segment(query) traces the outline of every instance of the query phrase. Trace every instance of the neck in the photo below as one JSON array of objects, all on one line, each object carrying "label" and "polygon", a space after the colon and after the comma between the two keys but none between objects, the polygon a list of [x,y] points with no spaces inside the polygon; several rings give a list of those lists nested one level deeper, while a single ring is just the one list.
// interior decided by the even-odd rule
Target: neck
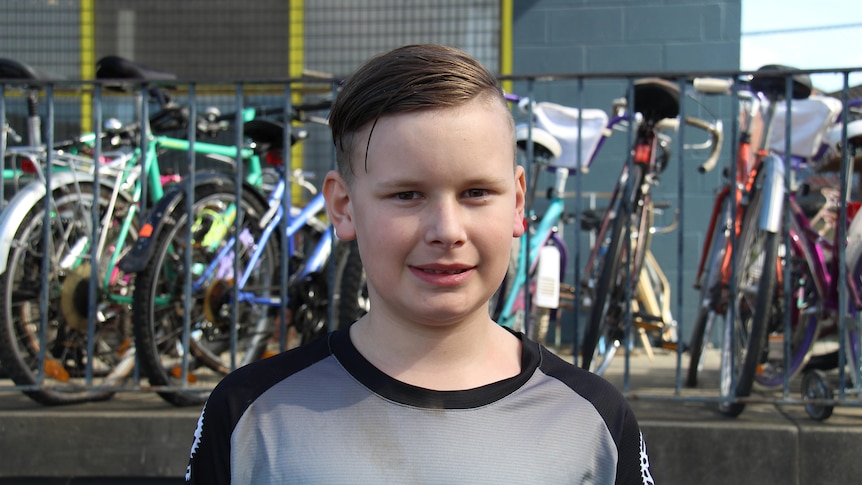
[{"label": "neck", "polygon": [[517,375],[520,371],[521,348],[518,339],[484,315],[475,321],[437,326],[431,325],[414,325],[397,322],[370,313],[351,327],[351,339],[359,352],[376,367],[388,375],[403,382],[420,387],[437,390],[460,390],[474,388]]}]

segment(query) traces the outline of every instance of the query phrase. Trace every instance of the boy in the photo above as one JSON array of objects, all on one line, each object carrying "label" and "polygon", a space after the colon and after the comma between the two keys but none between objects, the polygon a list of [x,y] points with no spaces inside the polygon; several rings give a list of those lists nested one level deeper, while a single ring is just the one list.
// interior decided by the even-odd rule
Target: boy
[{"label": "boy", "polygon": [[346,330],[337,331],[300,348],[236,370],[217,386],[204,408],[197,429],[186,480],[195,483],[653,483],[637,422],[621,394],[606,381],[567,363],[535,343],[494,323],[489,317],[488,302],[506,273],[512,239],[523,234],[525,183],[523,167],[516,166],[513,120],[493,75],[461,50],[435,45],[406,46],[378,56],[361,67],[344,86],[329,116],[339,169],[326,175],[323,188],[331,220],[341,240],[356,240],[366,269],[371,311]]}]

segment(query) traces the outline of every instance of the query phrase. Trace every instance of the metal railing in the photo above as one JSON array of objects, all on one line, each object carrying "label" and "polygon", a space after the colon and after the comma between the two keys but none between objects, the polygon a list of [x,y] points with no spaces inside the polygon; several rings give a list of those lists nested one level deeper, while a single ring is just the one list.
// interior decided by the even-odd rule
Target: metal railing
[{"label": "metal railing", "polygon": [[[847,339],[859,339],[860,318],[851,308],[854,295],[848,295],[846,285],[838,285],[839,318],[822,324],[833,331],[818,340],[837,349],[837,364],[826,371],[836,375],[834,393],[794,397],[799,375],[787,375],[778,387],[742,398],[721,397],[718,388],[693,390],[684,385],[688,357],[685,348],[700,295],[693,287],[706,221],[723,175],[733,177],[739,137],[739,88],[693,103],[683,94],[679,116],[711,117],[724,123],[725,139],[718,169],[708,174],[699,174],[696,165],[703,157],[688,149],[694,132],[682,125],[671,135],[669,165],[653,192],[654,198],[670,202],[676,219],[675,242],[651,248],[669,281],[678,335],[676,350],[667,351],[675,360],[673,379],[665,379],[666,389],[644,388],[629,365],[639,346],[630,312],[625,327],[622,391],[631,398],[675,401],[762,402],[793,405],[862,406],[862,379],[852,378],[862,367],[859,357],[846,353]],[[27,191],[27,183],[86,183],[95,188],[94,201],[111,194],[104,191],[119,177],[93,168],[99,164],[71,166],[72,178],[58,162],[69,162],[72,144],[60,150],[43,149],[80,135],[81,112],[73,108],[89,103],[92,126],[112,126],[115,142],[124,136],[121,127],[139,126],[124,147],[77,141],[78,157],[114,162],[145,148],[157,129],[140,122],[153,116],[153,106],[145,101],[148,90],[167,85],[127,83],[125,93],[112,92],[109,82],[0,80],[0,115],[21,138],[6,130],[0,144],[0,154],[4,161],[3,209],[0,213],[1,249],[8,264],[21,251],[20,228],[31,213],[43,218],[41,240],[47,248],[52,217],[58,216],[50,196],[19,206],[16,219],[5,217],[14,198]],[[96,361],[80,356],[93,355],[97,329],[112,318],[98,302],[105,295],[100,265],[90,264],[76,271],[71,265],[58,276],[43,257],[39,270],[37,296],[25,300],[24,283],[4,284],[3,342],[10,346],[10,333],[29,339],[30,358],[38,361],[35,381],[29,384],[0,380],[0,391],[37,391],[60,379],[96,390],[147,392],[175,389],[147,384],[134,360],[119,386],[104,377]],[[289,120],[294,105],[335,96],[338,79],[290,79],[250,83],[170,82],[175,105],[184,107],[187,123],[175,125],[171,136],[189,143],[174,159],[159,158],[172,175],[196,174],[207,159],[195,154],[195,145],[213,142],[232,148],[234,156],[222,154],[215,159],[229,162],[227,172],[234,178],[239,200],[249,164],[242,154],[250,146],[241,128],[245,108],[266,108],[281,120]],[[571,255],[563,281],[575,289],[574,310],[561,309],[559,333],[547,344],[576,357],[588,314],[579,307],[583,266],[594,242],[580,225],[583,211],[603,204],[594,193],[611,191],[620,169],[630,158],[631,128],[608,138],[588,172],[572,170],[573,188],[567,190],[566,210],[575,216],[563,235]],[[609,109],[615,99],[628,96],[636,79],[659,76],[677,85],[684,94],[694,76],[739,80],[751,72],[665,72],[659,73],[574,74],[562,73],[506,77],[518,95],[537,101],[550,101],[580,109]],[[284,167],[321,178],[335,163],[326,127],[302,127],[282,122],[285,140],[303,130],[313,132],[301,149],[285,150]],[[838,169],[834,176],[839,200],[835,226],[841,239],[849,232],[847,202],[854,198],[853,151],[847,141],[852,116],[845,110],[837,117],[841,140],[831,160]],[[50,338],[58,332],[79,332],[82,348],[72,374],[61,361],[54,364]],[[133,227],[142,230],[150,196],[161,191],[141,167],[124,172],[130,184],[141,178],[139,212]],[[805,74],[839,73],[844,78],[843,88],[833,96],[846,108],[858,90],[850,86],[850,76],[862,72],[862,68],[800,71]],[[28,130],[39,129],[26,107],[29,95],[39,100],[41,147],[26,147]],[[282,351],[289,345],[285,297],[272,317],[281,326],[276,351]],[[186,320],[183,342],[188,346],[191,333],[189,315],[196,302],[186,282],[183,309]],[[209,107],[232,116],[209,115],[219,128],[214,139],[205,139],[199,120],[206,120]],[[104,239],[98,204],[92,204],[91,240]],[[132,311],[131,287],[120,289],[111,304]],[[283,193],[282,208],[307,201],[288,190]],[[79,257],[98,261],[97,245],[77,249]],[[181,374],[188,381],[191,354],[186,346]],[[831,257],[847,263],[846,246],[840,243]],[[286,288],[292,275],[287,271],[279,273],[277,288]],[[785,330],[784,341],[769,343],[789,350],[793,333]],[[537,186],[551,185],[547,174],[538,173]],[[781,284],[790,285],[793,275],[788,264]],[[839,281],[854,272],[839,264]],[[794,127],[787,123],[785,137],[789,149]],[[538,196],[533,209],[540,214],[545,202]],[[189,184],[185,195],[190,203],[196,194]],[[781,100],[790,112],[797,100]],[[516,119],[527,122],[527,113],[516,112]],[[236,352],[236,335],[232,333],[230,349]],[[788,176],[787,193],[797,189]],[[565,93],[564,97],[546,97],[548,92]],[[221,122],[229,122],[233,127],[225,132]],[[788,164],[788,173],[803,173]],[[56,288],[44,283],[54,277]],[[24,313],[37,318],[22,321]],[[669,225],[665,218],[655,225]],[[714,341],[715,353],[722,343]]]}]

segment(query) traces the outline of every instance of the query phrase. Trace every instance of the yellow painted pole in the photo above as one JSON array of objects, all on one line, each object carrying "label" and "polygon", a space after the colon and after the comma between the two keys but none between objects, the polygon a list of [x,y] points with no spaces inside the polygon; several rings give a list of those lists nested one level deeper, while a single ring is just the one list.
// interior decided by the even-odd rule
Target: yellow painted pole
[{"label": "yellow painted pole", "polygon": [[[82,80],[91,80],[95,78],[95,33],[94,4],[95,0],[80,0],[80,76]],[[81,117],[81,133],[87,133],[93,131],[92,122],[92,108],[91,99],[92,97],[90,89],[82,89],[80,105]]]},{"label": "yellow painted pole", "polygon": [[[512,74],[513,64],[513,6],[514,0],[501,0],[500,39],[500,75],[507,75]],[[504,81],[501,86],[507,93],[512,91],[512,81]]]},{"label": "yellow painted pole", "polygon": [[[288,48],[289,58],[289,77],[294,78],[302,76],[304,69],[304,0],[289,0],[289,31],[288,38],[289,44]],[[291,148],[291,165],[293,169],[301,169],[303,165],[303,147],[301,142]],[[292,195],[293,203],[297,205],[302,205],[302,194],[300,190],[294,190]],[[294,90],[292,96],[292,103],[302,103],[302,94]],[[301,88],[300,84],[294,84],[293,88]]]}]

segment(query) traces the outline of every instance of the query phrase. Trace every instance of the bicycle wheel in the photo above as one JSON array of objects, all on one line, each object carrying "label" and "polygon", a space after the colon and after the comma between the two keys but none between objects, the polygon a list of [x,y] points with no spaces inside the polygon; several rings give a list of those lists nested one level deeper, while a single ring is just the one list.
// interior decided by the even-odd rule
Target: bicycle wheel
[{"label": "bicycle wheel", "polygon": [[649,193],[640,192],[644,175],[642,166],[635,164],[628,176],[623,194],[615,207],[610,207],[615,215],[610,236],[601,238],[596,244],[608,244],[607,250],[600,250],[601,260],[594,263],[593,267],[596,274],[600,275],[595,289],[590,317],[582,346],[582,367],[601,375],[607,369],[619,346],[625,342],[625,322],[626,310],[629,305],[627,290],[638,279],[644,256],[650,243],[653,212]]},{"label": "bicycle wheel", "polygon": [[723,399],[718,406],[721,413],[730,416],[738,416],[744,409],[746,403],[729,401],[731,399],[749,397],[756,371],[761,358],[768,322],[771,317],[776,283],[776,268],[780,235],[759,229],[759,219],[763,204],[762,191],[756,189],[749,205],[740,235],[736,260],[736,291],[733,297],[735,303],[728,309],[730,325],[726,329],[722,344],[720,376],[720,394]]},{"label": "bicycle wheel", "polygon": [[[240,204],[242,217],[239,255],[234,259],[236,226],[234,220],[236,197],[232,189],[209,185],[196,188],[192,214],[192,241],[185,241],[189,219],[184,203],[180,203],[172,216],[166,218],[147,266],[136,278],[133,319],[136,343],[143,372],[153,386],[172,388],[157,391],[162,398],[176,406],[201,405],[220,378],[232,369],[259,359],[263,355],[274,329],[274,317],[277,307],[260,302],[271,296],[278,296],[273,284],[278,273],[277,242],[272,240],[265,248],[242,292],[254,292],[255,299],[234,300],[234,272],[243,273],[249,262],[249,256],[261,234],[259,222],[266,209],[256,194],[244,190]],[[196,283],[191,291],[190,313],[189,354],[184,351],[184,276],[189,272]],[[186,383],[182,382],[184,358],[189,362]],[[192,267],[186,268],[186,251],[191,251]],[[212,272],[206,271],[218,257],[222,257]]]},{"label": "bicycle wheel", "polygon": [[702,276],[698,312],[692,328],[689,346],[690,357],[686,383],[687,387],[696,387],[698,382],[698,375],[704,368],[706,352],[717,318],[723,320],[727,305],[727,289],[722,280],[722,267],[727,251],[728,238],[731,225],[730,198],[725,196],[720,211],[721,217],[713,229],[705,270]]},{"label": "bicycle wheel", "polygon": [[[112,268],[107,291],[98,294],[92,347],[88,346],[89,290],[93,264],[90,255],[93,234],[92,209],[95,199],[92,183],[62,185],[53,191],[54,206],[50,212],[47,249],[43,238],[45,206],[41,200],[26,214],[16,232],[11,248],[6,272],[0,278],[0,313],[3,317],[0,335],[0,360],[6,373],[17,385],[37,387],[23,391],[31,398],[46,405],[63,404],[108,399],[132,369],[135,361],[128,304],[106,298],[106,294],[123,294],[129,291],[130,277]],[[106,241],[116,241],[121,230],[123,216],[127,213],[129,201],[118,198],[99,238]],[[100,287],[109,271],[108,260],[115,247],[109,242],[95,265]],[[47,258],[48,267],[46,315],[41,314],[42,280],[42,262]],[[102,188],[98,201],[100,218],[103,222],[110,206],[110,189]],[[125,242],[125,252],[134,244],[136,231],[133,226]],[[87,364],[91,364],[91,381],[87,382]],[[43,317],[48,327],[40,328]]]},{"label": "bicycle wheel", "polygon": [[[767,328],[767,337],[754,380],[763,387],[772,388],[783,385],[786,373],[793,377],[804,367],[811,357],[811,351],[820,331],[820,316],[821,304],[824,300],[819,294],[815,278],[803,249],[799,244],[793,244],[788,248],[783,239],[778,253],[782,263],[780,268],[789,268],[791,287],[789,306],[789,315],[785,316],[788,310],[787,299],[782,284],[777,284]],[[789,359],[785,359],[785,318],[789,318],[790,333],[788,337]],[[794,233],[801,234],[796,228],[794,223]]]},{"label": "bicycle wheel", "polygon": [[333,321],[336,329],[346,328],[352,323],[367,313],[370,307],[366,276],[359,253],[356,241],[351,241],[339,244],[334,258],[335,270],[333,287],[332,308]]}]

